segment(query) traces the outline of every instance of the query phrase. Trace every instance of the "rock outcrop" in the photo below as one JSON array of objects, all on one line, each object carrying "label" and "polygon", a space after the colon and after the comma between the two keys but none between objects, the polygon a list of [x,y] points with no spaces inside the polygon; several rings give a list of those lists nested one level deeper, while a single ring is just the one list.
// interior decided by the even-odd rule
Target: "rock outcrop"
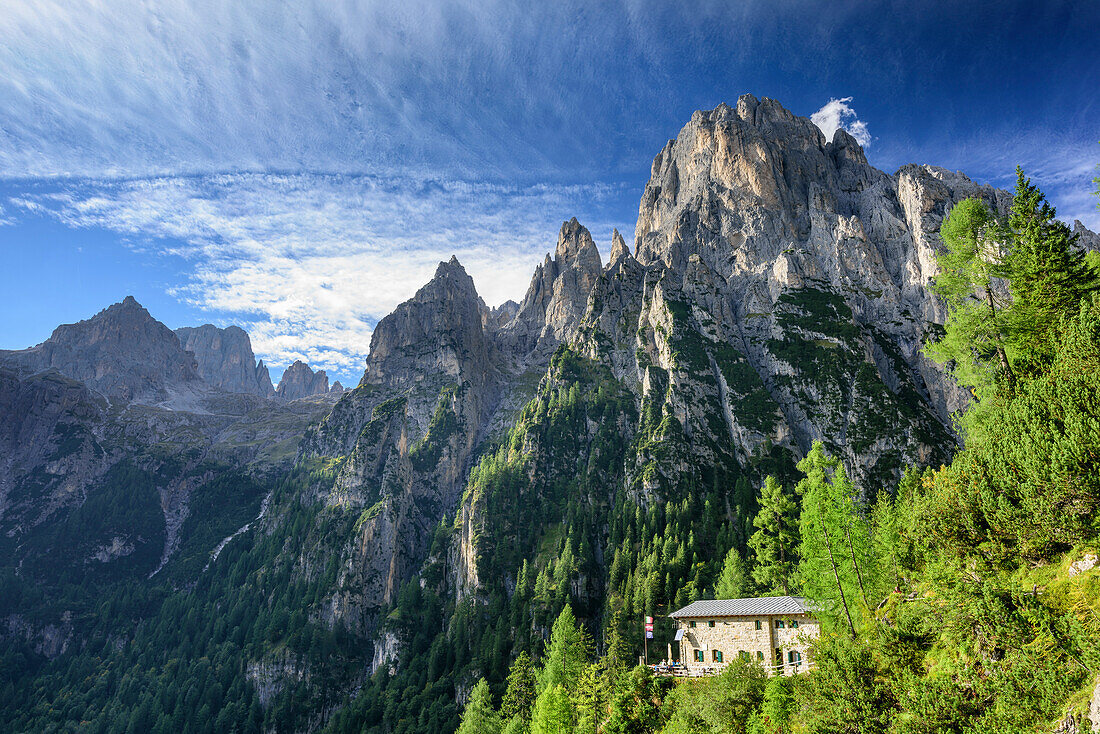
[{"label": "rock outcrop", "polygon": [[201,380],[195,358],[183,348],[177,336],[163,324],[153,318],[131,295],[115,304],[87,320],[57,327],[48,340],[27,350],[0,352],[0,363],[24,374],[33,374],[52,369],[67,377],[80,381],[92,389],[115,400],[152,403],[168,399],[170,388],[184,388]]},{"label": "rock outcrop", "polygon": [[574,218],[562,225],[553,259],[548,253],[543,263],[536,268],[531,284],[512,321],[504,327],[502,335],[502,348],[518,360],[540,359],[544,360],[558,345],[572,336],[586,307],[589,294],[602,269],[601,258],[588,230]]},{"label": "rock outcrop", "polygon": [[329,392],[328,377],[324,370],[314,371],[305,363],[297,359],[293,364],[286,369],[275,392],[275,397],[284,401],[291,401],[306,397],[325,394]]},{"label": "rock outcrop", "polygon": [[174,330],[184,349],[194,354],[199,374],[208,384],[230,392],[270,397],[275,393],[267,368],[261,359],[257,364],[248,333],[236,326],[230,326],[223,329],[210,324],[197,327],[184,327]]}]

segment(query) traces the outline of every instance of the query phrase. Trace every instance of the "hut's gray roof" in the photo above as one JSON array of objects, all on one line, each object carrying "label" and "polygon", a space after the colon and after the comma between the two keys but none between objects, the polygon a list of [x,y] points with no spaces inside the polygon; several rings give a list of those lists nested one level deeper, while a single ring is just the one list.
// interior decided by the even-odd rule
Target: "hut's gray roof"
[{"label": "hut's gray roof", "polygon": [[669,614],[673,618],[724,617],[753,616],[792,614],[810,614],[811,611],[802,597],[778,596],[776,597],[763,597],[719,600],[702,600],[694,602],[683,608]]}]

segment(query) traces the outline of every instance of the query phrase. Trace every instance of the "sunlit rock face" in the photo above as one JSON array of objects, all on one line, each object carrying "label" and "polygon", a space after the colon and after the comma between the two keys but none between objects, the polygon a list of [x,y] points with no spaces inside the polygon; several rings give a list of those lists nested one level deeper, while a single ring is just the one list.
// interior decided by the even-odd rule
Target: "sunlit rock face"
[{"label": "sunlit rock face", "polygon": [[[928,166],[905,166],[892,176],[871,167],[856,140],[840,129],[829,142],[810,120],[793,115],[775,101],[744,95],[736,104],[698,112],[656,157],[640,205],[635,240],[636,258],[644,270],[643,300],[672,299],[689,306],[686,320],[699,335],[720,392],[745,397],[743,390],[723,379],[719,351],[731,346],[760,379],[778,411],[774,421],[756,411],[747,424],[736,416],[744,401],[731,401],[733,443],[747,456],[764,437],[803,453],[813,440],[824,440],[859,479],[887,476],[904,463],[937,455],[951,445],[950,415],[965,405],[965,395],[919,352],[922,342],[945,314],[926,288],[935,271],[936,231],[946,211],[963,198],[979,196],[1001,212],[1010,204],[1009,193],[973,183],[963,175]],[[668,349],[658,338],[643,348],[664,369]]]},{"label": "sunlit rock face", "polygon": [[[361,512],[339,587],[325,608],[328,618],[363,630],[428,555],[431,527],[454,514],[471,467],[481,452],[508,431],[541,382],[567,388],[568,376],[553,369],[550,356],[563,347],[606,368],[609,389],[630,391],[636,407],[617,418],[626,460],[607,471],[609,498],[621,488],[643,502],[674,500],[705,466],[749,475],[796,462],[817,439],[842,459],[859,486],[869,493],[895,479],[903,466],[947,458],[957,442],[949,425],[966,398],[919,349],[944,313],[926,289],[934,273],[938,225],[952,204],[973,195],[1004,211],[1010,196],[943,169],[909,165],[891,176],[870,166],[858,142],[841,130],[828,142],[816,126],[772,101],[745,95],[736,104],[698,112],[656,157],[639,208],[633,251],[615,230],[605,265],[590,232],[575,219],[563,223],[553,252],[537,267],[522,303],[487,309],[458,261],[441,263],[432,281],[377,325],[362,380],[304,440],[302,457],[334,460],[335,480],[324,501]],[[477,593],[479,579],[477,540],[483,526],[477,497],[467,496],[458,509],[458,533],[449,554],[453,585],[463,595]],[[524,439],[532,478],[542,481],[556,458],[542,439]]]},{"label": "sunlit rock face", "polygon": [[544,360],[558,345],[572,337],[585,310],[590,292],[602,269],[600,254],[589,231],[574,218],[562,224],[553,258],[548,253],[543,264],[537,266],[529,288],[513,319],[503,327],[500,337],[502,350],[521,362]]}]

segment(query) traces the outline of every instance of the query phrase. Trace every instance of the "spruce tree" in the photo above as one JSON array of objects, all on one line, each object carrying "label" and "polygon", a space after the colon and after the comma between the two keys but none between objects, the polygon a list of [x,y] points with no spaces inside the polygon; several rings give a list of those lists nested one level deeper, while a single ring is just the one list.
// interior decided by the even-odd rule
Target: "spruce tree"
[{"label": "spruce tree", "polygon": [[573,734],[575,722],[575,715],[569,695],[564,686],[558,684],[548,687],[540,693],[534,707],[531,723],[531,734]]},{"label": "spruce tree", "polygon": [[545,665],[538,677],[538,690],[542,693],[548,689],[560,685],[570,692],[575,688],[585,667],[589,653],[589,644],[584,631],[577,623],[570,606],[566,604],[553,625]]},{"label": "spruce tree", "polygon": [[504,720],[508,721],[517,716],[525,722],[530,720],[532,707],[536,697],[536,681],[533,667],[529,656],[525,650],[516,659],[512,664],[509,671],[506,688],[501,707],[501,713]]},{"label": "spruce tree", "polygon": [[715,587],[715,599],[726,599],[741,598],[747,595],[748,577],[741,555],[736,548],[731,548],[727,554],[720,574]]},{"label": "spruce tree", "polygon": [[1006,263],[1013,303],[1011,325],[1013,343],[1031,372],[1038,372],[1053,359],[1055,347],[1063,319],[1075,315],[1083,298],[1100,286],[1097,273],[1086,264],[1084,254],[1077,246],[1077,237],[1066,224],[1055,218],[1056,210],[1046,199],[1044,194],[1017,167],[1017,184],[1009,219],[1012,241]]},{"label": "spruce tree", "polygon": [[752,574],[755,581],[769,591],[781,589],[785,595],[790,594],[790,582],[795,566],[794,550],[798,542],[798,532],[795,516],[796,502],[785,494],[782,487],[773,476],[768,476],[762,489],[759,503],[760,509],[753,523],[757,530],[748,541],[755,554],[755,563]]},{"label": "spruce tree", "polygon": [[940,364],[951,364],[953,373],[960,384],[969,387],[980,400],[995,386],[998,378],[1003,378],[1010,389],[1014,386],[1015,376],[1005,344],[1007,325],[1005,291],[995,287],[994,278],[1004,277],[1005,233],[983,200],[971,197],[954,206],[941,224],[940,237],[946,249],[936,257],[939,272],[929,289],[942,299],[948,310],[943,337],[925,346],[925,353]]},{"label": "spruce tree", "polygon": [[592,663],[586,667],[578,684],[574,696],[573,706],[576,713],[576,725],[574,731],[578,734],[596,734],[602,719],[602,691],[600,669],[600,663]]},{"label": "spruce tree", "polygon": [[870,568],[869,535],[865,523],[856,511],[851,498],[854,490],[838,460],[827,456],[821,442],[815,442],[810,452],[797,466],[806,476],[796,487],[803,498],[801,520],[800,572],[804,593],[827,613],[841,613],[851,635],[856,635],[852,608],[860,598],[867,605],[864,571]]}]

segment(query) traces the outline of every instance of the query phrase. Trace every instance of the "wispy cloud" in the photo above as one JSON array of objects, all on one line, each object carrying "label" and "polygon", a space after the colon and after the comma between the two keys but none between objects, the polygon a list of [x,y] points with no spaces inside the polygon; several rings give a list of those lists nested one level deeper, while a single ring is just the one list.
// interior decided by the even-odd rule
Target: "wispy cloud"
[{"label": "wispy cloud", "polygon": [[831,141],[837,129],[843,129],[847,132],[864,148],[869,146],[872,139],[867,126],[863,121],[859,120],[855,111],[848,103],[852,101],[852,97],[833,98],[822,107],[811,115],[811,121],[820,128],[827,141]]},{"label": "wispy cloud", "polygon": [[621,150],[595,154],[589,145],[593,132],[615,133],[630,117],[622,102],[654,108],[662,96],[637,71],[637,53],[627,48],[629,39],[608,32],[623,22],[619,5],[593,6],[580,0],[521,7],[503,0],[304,0],[292,3],[111,0],[105,3],[71,3],[60,0],[11,0],[0,14],[0,170],[5,177],[171,175],[225,171],[322,171],[384,173],[395,168],[452,177],[476,167],[478,176],[558,174],[621,159]]},{"label": "wispy cloud", "polygon": [[455,254],[471,274],[482,296],[490,305],[522,297],[536,263],[552,248],[562,219],[588,212],[587,223],[598,241],[609,240],[612,226],[625,227],[607,214],[609,204],[623,193],[613,186],[507,186],[482,182],[310,174],[292,175],[241,174],[202,177],[70,182],[56,191],[12,197],[11,207],[53,217],[71,227],[98,227],[122,233],[134,248],[152,248],[184,257],[192,263],[189,276],[174,294],[222,320],[241,324],[250,331],[256,353],[278,367],[299,358],[340,375],[357,375],[368,350],[371,331],[378,320],[430,279],[438,262]]}]

